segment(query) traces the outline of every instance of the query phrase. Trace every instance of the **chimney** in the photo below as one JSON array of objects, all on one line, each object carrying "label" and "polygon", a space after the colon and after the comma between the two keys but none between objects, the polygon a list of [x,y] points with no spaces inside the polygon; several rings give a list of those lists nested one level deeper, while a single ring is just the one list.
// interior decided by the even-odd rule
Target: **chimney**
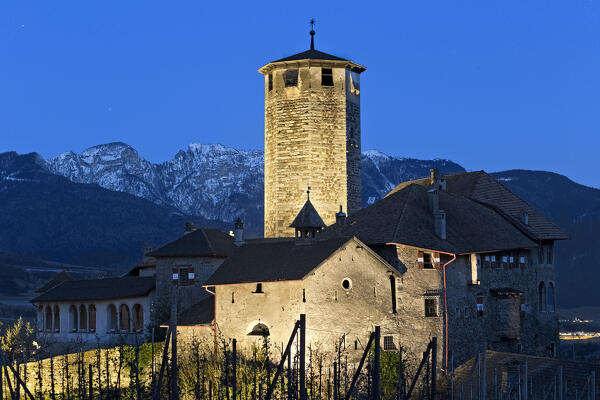
[{"label": "chimney", "polygon": [[343,211],[342,205],[340,205],[340,210],[337,214],[336,212],[336,224],[339,224],[339,226],[343,225],[346,219],[346,215]]},{"label": "chimney", "polygon": [[434,215],[439,209],[439,192],[437,188],[433,188],[428,191],[429,204],[430,210]]},{"label": "chimney", "polygon": [[522,213],[522,221],[525,225],[529,225],[529,216],[528,212],[524,211]]},{"label": "chimney", "polygon": [[243,230],[244,232],[243,224],[242,220],[238,217],[234,224],[234,243],[236,246],[240,246],[244,244],[243,237]]},{"label": "chimney", "polygon": [[193,222],[189,221],[188,220],[185,224],[184,232],[184,236],[186,234],[188,234],[196,230],[196,228]]},{"label": "chimney", "polygon": [[444,240],[446,239],[446,212],[442,210],[438,210],[434,212],[435,226],[435,232],[438,237]]},{"label": "chimney", "polygon": [[153,260],[153,257],[149,256],[149,254],[152,250],[153,249],[152,246],[148,245],[144,245],[142,250],[143,252],[143,262],[147,262]]}]

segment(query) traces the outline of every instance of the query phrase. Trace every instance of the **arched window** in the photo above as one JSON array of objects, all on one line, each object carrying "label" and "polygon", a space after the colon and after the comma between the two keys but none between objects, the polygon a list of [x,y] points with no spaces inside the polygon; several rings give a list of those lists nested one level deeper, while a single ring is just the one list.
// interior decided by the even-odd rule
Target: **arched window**
[{"label": "arched window", "polygon": [[546,311],[546,296],[547,298],[546,291],[546,287],[544,282],[543,281],[539,283],[538,292],[538,299],[539,311],[541,312]]},{"label": "arched window", "polygon": [[141,305],[139,304],[135,304],[133,308],[133,329],[135,332],[139,332],[143,331],[144,327],[144,322],[143,309]]},{"label": "arched window", "polygon": [[83,332],[87,330],[87,313],[86,306],[84,305],[80,305],[79,310],[79,330]]},{"label": "arched window", "polygon": [[114,304],[110,304],[107,308],[107,327],[109,332],[115,332],[118,328],[118,319],[117,312],[116,308]]},{"label": "arched window", "polygon": [[53,331],[52,330],[52,324],[53,320],[52,315],[52,310],[50,306],[46,306],[45,313],[45,325],[44,329],[49,332]]},{"label": "arched window", "polygon": [[58,305],[55,305],[54,308],[54,325],[53,323],[54,332],[60,332],[60,309]]},{"label": "arched window", "polygon": [[125,331],[128,332],[131,330],[130,327],[130,314],[129,307],[125,304],[121,304],[119,310],[119,328],[121,332]]},{"label": "arched window", "polygon": [[75,332],[77,331],[78,323],[78,316],[77,307],[73,305],[71,305],[69,309],[69,331],[71,332]]},{"label": "arched window", "polygon": [[551,282],[548,283],[547,294],[547,311],[551,312],[555,312],[555,295],[554,284]]},{"label": "arched window", "polygon": [[95,305],[91,304],[88,309],[89,323],[89,331],[91,332],[95,332],[96,328],[96,310]]}]

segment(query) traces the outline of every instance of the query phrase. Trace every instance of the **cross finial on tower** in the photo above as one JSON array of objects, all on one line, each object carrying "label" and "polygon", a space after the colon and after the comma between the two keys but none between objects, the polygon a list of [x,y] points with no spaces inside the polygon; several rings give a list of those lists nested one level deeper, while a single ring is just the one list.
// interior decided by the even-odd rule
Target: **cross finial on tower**
[{"label": "cross finial on tower", "polygon": [[310,33],[311,37],[311,45],[310,49],[313,50],[314,50],[314,38],[315,32],[314,30],[315,20],[316,19],[312,18],[310,20],[311,29]]}]

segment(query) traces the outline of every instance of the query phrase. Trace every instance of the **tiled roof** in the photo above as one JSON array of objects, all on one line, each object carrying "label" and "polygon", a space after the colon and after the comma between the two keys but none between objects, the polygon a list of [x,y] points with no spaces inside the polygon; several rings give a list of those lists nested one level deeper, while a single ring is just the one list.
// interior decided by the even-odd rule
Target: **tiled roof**
[{"label": "tiled roof", "polygon": [[336,235],[353,236],[370,245],[390,243],[398,243],[421,248],[453,253],[463,253],[537,247],[535,243],[495,211],[477,202],[462,196],[439,190],[439,209],[446,211],[446,221],[447,239],[442,239],[435,234],[434,217],[430,207],[427,189],[421,185],[410,184],[370,206],[351,215],[342,223],[337,223],[325,229],[324,236],[331,237]]},{"label": "tiled roof", "polygon": [[[536,240],[550,239],[555,240],[568,239],[568,235],[537,210],[492,177],[483,171],[477,171],[443,176],[446,180],[446,191],[467,197],[494,208],[513,224]],[[414,183],[426,187],[431,187],[430,177],[402,183],[395,188],[386,196],[388,196]],[[529,224],[525,225],[522,221],[523,211],[528,213]]]},{"label": "tiled roof", "polygon": [[145,296],[153,290],[155,286],[155,277],[128,277],[82,280],[73,280],[64,282],[31,300],[32,303],[45,302],[76,301],[84,301],[113,299],[139,297]]},{"label": "tiled roof", "polygon": [[215,272],[204,284],[209,285],[217,285],[235,283],[268,282],[290,280],[300,280],[307,274],[319,265],[344,244],[353,239],[337,237],[326,240],[282,240],[250,242],[238,248]]},{"label": "tiled roof", "polygon": [[322,228],[326,226],[319,214],[312,204],[308,198],[304,205],[291,224],[290,227],[295,228]]},{"label": "tiled roof", "polygon": [[328,54],[314,49],[309,50],[305,51],[280,59],[271,62],[281,62],[301,60],[309,59],[318,60],[324,60],[345,61],[349,61],[349,60]]},{"label": "tiled roof", "polygon": [[63,270],[56,275],[42,286],[35,291],[35,293],[43,293],[62,283],[66,281],[73,280],[73,279],[67,272]]},{"label": "tiled roof", "polygon": [[232,252],[235,247],[233,243],[233,237],[217,229],[211,228],[199,228],[183,236],[148,254],[154,257],[184,257],[201,256],[226,257]]},{"label": "tiled roof", "polygon": [[178,315],[177,324],[181,326],[208,325],[212,323],[214,319],[214,313],[215,301],[213,295],[209,295],[208,297],[184,310]]}]

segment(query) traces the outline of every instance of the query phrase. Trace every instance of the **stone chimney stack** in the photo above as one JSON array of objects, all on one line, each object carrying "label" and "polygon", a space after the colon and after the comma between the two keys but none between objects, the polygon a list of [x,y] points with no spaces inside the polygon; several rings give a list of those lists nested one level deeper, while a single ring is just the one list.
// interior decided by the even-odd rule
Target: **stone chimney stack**
[{"label": "stone chimney stack", "polygon": [[346,217],[346,213],[343,212],[343,208],[341,204],[340,206],[340,209],[338,213],[336,213],[336,224],[340,224],[338,225],[341,226],[345,223]]},{"label": "stone chimney stack", "polygon": [[434,214],[439,210],[439,191],[437,188],[433,188],[428,191],[428,194],[430,211]]},{"label": "stone chimney stack", "polygon": [[430,183],[434,189],[445,190],[446,188],[446,179],[442,178],[438,168],[432,168],[434,169],[430,169]]},{"label": "stone chimney stack", "polygon": [[185,222],[184,235],[188,234],[196,230],[196,228],[193,222],[189,221]]},{"label": "stone chimney stack", "polygon": [[240,246],[244,244],[243,235],[244,229],[243,225],[243,221],[239,218],[236,219],[234,226],[234,243],[236,246]]}]

